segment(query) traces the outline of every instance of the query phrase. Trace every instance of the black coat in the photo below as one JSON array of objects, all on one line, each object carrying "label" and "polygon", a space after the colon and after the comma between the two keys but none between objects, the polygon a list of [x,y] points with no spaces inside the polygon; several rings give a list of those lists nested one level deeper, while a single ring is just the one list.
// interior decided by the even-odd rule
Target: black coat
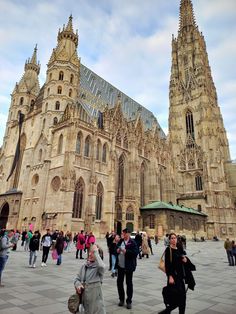
[{"label": "black coat", "polygon": [[[128,271],[135,271],[137,265],[137,261],[138,249],[136,242],[130,238],[125,246],[126,253],[125,254],[125,270]],[[122,239],[121,239],[118,244],[117,247],[119,247],[124,240]],[[118,259],[117,260],[118,262]]]},{"label": "black coat", "polygon": [[56,240],[55,249],[57,250],[57,254],[60,255],[63,253],[64,247],[64,242],[65,240],[63,236],[58,236],[58,238]]},{"label": "black coat", "polygon": [[30,251],[35,251],[39,250],[40,238],[39,236],[32,235],[34,236],[30,239],[29,246]]}]

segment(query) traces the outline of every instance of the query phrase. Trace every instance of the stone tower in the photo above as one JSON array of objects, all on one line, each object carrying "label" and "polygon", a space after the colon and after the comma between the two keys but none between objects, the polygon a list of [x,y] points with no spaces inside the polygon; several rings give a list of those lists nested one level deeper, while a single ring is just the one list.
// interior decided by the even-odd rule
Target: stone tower
[{"label": "stone tower", "polygon": [[177,203],[202,210],[208,214],[207,232],[209,237],[219,234],[223,236],[235,232],[235,214],[225,172],[225,164],[230,158],[228,143],[222,117],[218,103],[216,91],[212,77],[204,37],[198,29],[195,19],[191,0],[181,0],[180,7],[179,29],[177,38],[172,37],[172,62],[169,95],[169,139],[176,176]]}]

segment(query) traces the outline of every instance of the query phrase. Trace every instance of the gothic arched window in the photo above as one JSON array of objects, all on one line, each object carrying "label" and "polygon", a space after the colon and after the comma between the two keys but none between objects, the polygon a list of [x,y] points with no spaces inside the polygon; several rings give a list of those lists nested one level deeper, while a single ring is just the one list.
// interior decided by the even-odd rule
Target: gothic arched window
[{"label": "gothic arched window", "polygon": [[69,97],[72,97],[72,89],[69,89]]},{"label": "gothic arched window", "polygon": [[38,157],[38,161],[41,162],[42,158],[42,149],[40,149],[39,152]]},{"label": "gothic arched window", "polygon": [[149,228],[151,229],[155,229],[155,216],[156,215],[152,214],[148,216],[149,224]]},{"label": "gothic arched window", "polygon": [[186,131],[187,135],[192,135],[190,136],[194,139],[195,138],[194,133],[194,129],[193,116],[191,111],[189,109],[186,113]]},{"label": "gothic arched window", "polygon": [[101,150],[101,142],[98,138],[97,143],[96,158],[96,160],[100,161],[98,160],[100,160]]},{"label": "gothic arched window", "polygon": [[18,104],[23,105],[24,101],[24,97],[21,97],[20,99],[20,103]]},{"label": "gothic arched window", "polygon": [[81,132],[77,134],[76,147],[76,153],[81,154],[82,142],[82,136]]},{"label": "gothic arched window", "polygon": [[199,175],[198,174],[195,178],[195,181],[196,191],[202,191],[202,177]]},{"label": "gothic arched window", "polygon": [[104,193],[103,187],[101,182],[99,182],[97,188],[96,205],[96,218],[97,220],[101,220],[102,214],[103,197],[103,193]]},{"label": "gothic arched window", "polygon": [[134,212],[132,206],[129,206],[126,211],[126,220],[134,220]]},{"label": "gothic arched window", "polygon": [[60,86],[58,86],[57,92],[58,94],[62,94],[62,87]]},{"label": "gothic arched window", "polygon": [[56,117],[54,117],[53,121],[53,125],[56,125],[58,122],[58,118]]},{"label": "gothic arched window", "polygon": [[90,149],[91,141],[90,136],[87,136],[85,140],[84,155],[85,157],[89,157],[90,155]]},{"label": "gothic arched window", "polygon": [[144,206],[145,204],[145,167],[144,163],[141,164],[140,175],[140,202],[141,204],[139,205]]},{"label": "gothic arched window", "polygon": [[103,146],[102,155],[102,162],[106,162],[107,160],[107,145],[106,142]]},{"label": "gothic arched window", "polygon": [[59,74],[59,80],[63,81],[64,75],[63,71],[60,71]]},{"label": "gothic arched window", "polygon": [[124,187],[124,158],[122,154],[119,159],[118,172],[118,195],[119,197],[123,197]]},{"label": "gothic arched window", "polygon": [[58,141],[58,151],[57,152],[58,154],[62,154],[63,146],[63,135],[61,134]]},{"label": "gothic arched window", "polygon": [[83,199],[84,193],[84,189],[85,187],[84,182],[82,178],[81,177],[77,183],[76,183],[74,195],[73,204],[73,209],[72,218],[80,218],[82,217]]},{"label": "gothic arched window", "polygon": [[74,75],[72,73],[70,76],[70,83],[72,84],[74,79]]},{"label": "gothic arched window", "polygon": [[55,108],[55,110],[60,110],[60,102],[58,101],[56,101]]}]

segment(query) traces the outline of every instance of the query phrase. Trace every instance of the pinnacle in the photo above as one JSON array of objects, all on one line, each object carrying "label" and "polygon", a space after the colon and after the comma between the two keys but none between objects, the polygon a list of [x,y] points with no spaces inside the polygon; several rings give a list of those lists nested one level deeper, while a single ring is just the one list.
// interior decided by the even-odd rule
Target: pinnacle
[{"label": "pinnacle", "polygon": [[30,63],[37,65],[37,45],[36,43],[33,54],[31,58]]},{"label": "pinnacle", "polygon": [[196,27],[195,17],[194,15],[192,1],[190,0],[181,0],[180,5],[180,10],[179,25],[179,29],[181,30],[185,27],[189,26],[193,26]]},{"label": "pinnacle", "polygon": [[68,31],[73,32],[73,29],[72,18],[73,20],[72,13],[69,18],[69,20],[67,25],[65,29],[65,31]]}]

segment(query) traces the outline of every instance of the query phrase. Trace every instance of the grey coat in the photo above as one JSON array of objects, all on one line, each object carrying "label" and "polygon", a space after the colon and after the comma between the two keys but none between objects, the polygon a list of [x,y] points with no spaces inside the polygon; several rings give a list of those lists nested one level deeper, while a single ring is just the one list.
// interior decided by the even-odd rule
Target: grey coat
[{"label": "grey coat", "polygon": [[1,243],[0,257],[1,256],[5,256],[9,254],[9,248],[12,247],[12,244],[11,244],[7,235],[4,236],[0,239]]},{"label": "grey coat", "polygon": [[105,269],[105,265],[102,260],[97,250],[94,253],[96,260],[94,263],[85,263],[81,268],[74,282],[75,289],[82,285],[84,286],[84,290],[82,299],[83,307],[84,305],[85,314],[106,314],[103,297],[102,288],[102,284],[103,276]]}]

